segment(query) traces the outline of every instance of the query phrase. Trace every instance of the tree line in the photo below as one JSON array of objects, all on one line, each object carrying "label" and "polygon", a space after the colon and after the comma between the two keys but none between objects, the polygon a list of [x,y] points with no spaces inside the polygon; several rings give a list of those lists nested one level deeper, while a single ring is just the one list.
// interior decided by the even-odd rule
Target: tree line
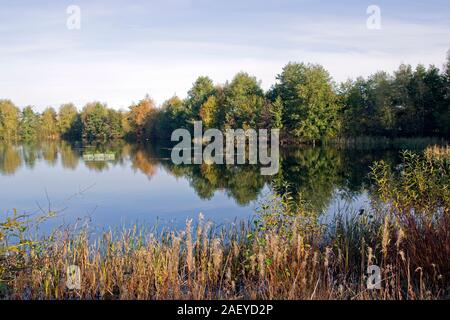
[{"label": "tree line", "polygon": [[123,138],[139,141],[158,139],[170,139],[171,132],[179,127],[192,130],[194,121],[203,121],[204,129],[213,128],[223,129],[232,128],[276,128],[281,130],[281,140],[286,143],[305,143],[341,137],[370,136],[399,137],[426,136],[449,137],[450,132],[450,51],[442,71],[434,65],[427,67],[420,65],[414,68],[410,65],[402,65],[392,74],[382,71],[365,78],[361,77],[337,85],[324,68],[318,64],[288,63],[276,78],[277,82],[265,93],[256,77],[243,72],[238,73],[232,80],[220,85],[214,83],[209,77],[201,76],[194,83],[184,100],[176,95],[165,101],[159,109],[149,95],[126,110],[117,111],[100,102],[87,103],[80,112],[73,104],[63,104],[58,111],[51,107],[38,114],[31,106],[19,109],[9,100],[0,100],[0,140],[26,140],[63,138],[70,140],[106,140]]}]

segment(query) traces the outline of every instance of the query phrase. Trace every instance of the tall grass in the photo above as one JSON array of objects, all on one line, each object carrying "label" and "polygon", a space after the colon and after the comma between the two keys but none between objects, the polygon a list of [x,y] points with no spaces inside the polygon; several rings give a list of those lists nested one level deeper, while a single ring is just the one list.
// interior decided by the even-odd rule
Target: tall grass
[{"label": "tall grass", "polygon": [[[157,233],[139,231],[138,227],[118,233],[107,232],[95,241],[89,239],[88,231],[74,233],[68,230],[56,232],[48,238],[35,242],[24,237],[25,231],[20,222],[23,217],[16,216],[6,223],[0,225],[0,277],[1,281],[0,294],[3,299],[436,299],[449,298],[449,260],[450,252],[448,186],[449,161],[440,149],[429,150],[424,155],[404,154],[404,165],[396,171],[382,163],[375,163],[371,174],[376,183],[377,204],[373,212],[356,215],[336,215],[334,223],[321,225],[317,216],[306,202],[293,204],[291,196],[273,197],[261,206],[254,221],[218,228],[200,216],[197,222],[187,221],[185,230],[177,232],[168,230]],[[66,285],[66,270],[71,264],[81,268],[81,285],[79,290],[69,290]],[[367,287],[367,268],[371,265],[378,265],[381,271],[381,290],[372,290]],[[16,238],[15,245],[22,243],[20,249],[15,250],[8,238]]]},{"label": "tall grass", "polygon": [[[393,238],[396,244],[396,248],[386,246],[385,252],[390,253],[396,249],[405,263],[421,274],[419,285],[423,286],[422,282],[426,278],[438,288],[437,284],[442,283],[444,289],[449,290],[450,263],[450,154],[448,146],[442,147],[434,146],[426,149],[422,156],[408,151],[403,152],[403,164],[398,171],[393,170],[383,162],[376,163],[372,169],[372,175],[376,182],[378,196],[382,201],[385,219],[391,219],[394,233]],[[423,297],[422,291],[419,297]],[[392,233],[391,229],[387,230]]]}]

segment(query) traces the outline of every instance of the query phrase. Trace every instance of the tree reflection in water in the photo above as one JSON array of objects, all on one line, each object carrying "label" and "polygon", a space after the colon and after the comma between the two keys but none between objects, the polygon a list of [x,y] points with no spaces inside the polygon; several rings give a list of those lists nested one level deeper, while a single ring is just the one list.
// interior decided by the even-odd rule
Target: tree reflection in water
[{"label": "tree reflection in water", "polygon": [[[321,212],[327,208],[337,189],[345,196],[351,198],[370,188],[369,171],[373,161],[383,159],[391,164],[395,164],[399,161],[398,150],[387,149],[376,149],[340,148],[328,146],[281,149],[280,170],[275,176],[262,176],[258,165],[174,165],[170,160],[170,149],[166,146],[147,144],[148,145],[131,144],[121,141],[105,144],[96,144],[84,145],[80,143],[71,143],[64,141],[48,141],[15,145],[11,144],[0,144],[0,175],[12,175],[23,166],[31,169],[40,161],[44,161],[50,166],[55,166],[59,160],[63,168],[76,171],[80,164],[99,173],[115,166],[131,166],[135,171],[143,173],[150,179],[156,175],[159,168],[173,176],[186,179],[201,199],[211,199],[217,191],[221,191],[233,199],[240,205],[244,206],[257,199],[265,187],[281,195],[287,192],[297,201],[306,200],[316,211]],[[105,161],[94,160],[89,161],[82,158],[85,154],[96,155],[113,155]]]}]

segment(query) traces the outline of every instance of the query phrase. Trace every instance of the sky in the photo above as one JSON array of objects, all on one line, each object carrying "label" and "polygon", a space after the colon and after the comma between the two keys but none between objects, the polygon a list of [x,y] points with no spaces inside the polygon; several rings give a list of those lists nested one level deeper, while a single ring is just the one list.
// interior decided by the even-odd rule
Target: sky
[{"label": "sky", "polygon": [[[347,0],[337,1],[289,0],[97,0],[0,0],[0,99],[10,99],[20,108],[31,104],[38,112],[49,106],[57,108],[63,103],[72,102],[80,108],[89,101],[106,102],[110,108],[123,109],[149,95],[159,104],[176,94],[184,98],[196,78],[201,75],[209,76],[217,83],[224,83],[242,70],[256,76],[265,90],[271,87],[285,64],[291,61],[323,64],[336,82],[371,74],[380,70],[393,71],[402,63],[443,66],[450,44],[450,13],[448,0],[410,1]],[[367,20],[373,16],[366,11],[371,4],[380,8],[380,29],[367,28]],[[69,29],[66,23],[74,21],[73,11],[68,12],[68,7],[75,5],[80,9],[80,29]]]}]

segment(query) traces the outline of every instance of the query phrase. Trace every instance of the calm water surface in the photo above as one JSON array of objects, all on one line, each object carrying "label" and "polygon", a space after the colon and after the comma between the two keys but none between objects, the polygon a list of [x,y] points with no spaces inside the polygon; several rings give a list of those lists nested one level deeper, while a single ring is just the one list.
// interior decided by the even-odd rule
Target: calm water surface
[{"label": "calm water surface", "polygon": [[92,145],[70,144],[66,142],[42,142],[30,144],[0,144],[0,215],[12,214],[14,207],[18,212],[36,214],[50,210],[57,212],[57,217],[45,224],[44,231],[56,226],[90,220],[90,224],[99,228],[120,227],[137,223],[182,226],[187,218],[196,217],[201,211],[206,218],[221,223],[250,218],[265,198],[273,192],[284,192],[288,189],[294,197],[301,197],[309,202],[326,220],[335,212],[348,208],[354,211],[369,207],[370,181],[368,174],[373,161],[383,159],[393,164],[399,163],[399,150],[379,148],[346,148],[323,147],[291,149],[282,152],[280,172],[275,176],[261,176],[258,166],[193,165],[174,166],[170,160],[170,149],[151,145],[141,146],[121,142],[109,145]]}]

